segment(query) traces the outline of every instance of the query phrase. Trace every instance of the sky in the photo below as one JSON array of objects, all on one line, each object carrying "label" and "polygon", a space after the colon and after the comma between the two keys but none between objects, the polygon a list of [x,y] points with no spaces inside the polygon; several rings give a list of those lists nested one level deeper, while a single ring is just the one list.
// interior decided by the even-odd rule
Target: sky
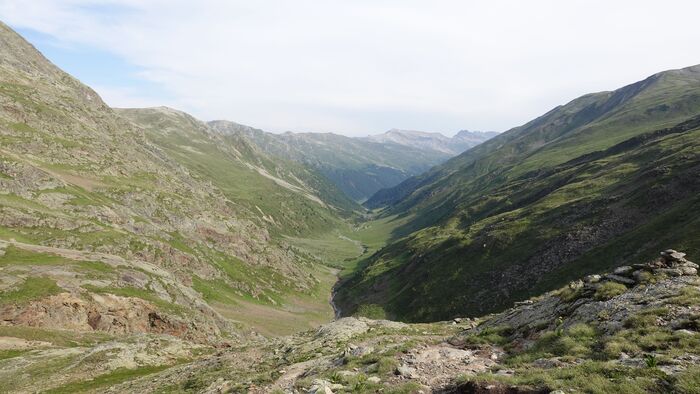
[{"label": "sky", "polygon": [[0,19],[18,31],[54,63],[93,88],[113,107],[169,106],[187,112],[203,120],[226,119],[271,131],[330,132],[356,136],[374,134],[395,128],[442,132],[449,136],[462,129],[503,131],[524,123],[583,94],[618,88],[660,71],[700,64],[700,30],[697,26],[700,4],[697,0],[648,1],[644,0],[506,0],[480,1],[458,0],[45,0],[0,0]]}]

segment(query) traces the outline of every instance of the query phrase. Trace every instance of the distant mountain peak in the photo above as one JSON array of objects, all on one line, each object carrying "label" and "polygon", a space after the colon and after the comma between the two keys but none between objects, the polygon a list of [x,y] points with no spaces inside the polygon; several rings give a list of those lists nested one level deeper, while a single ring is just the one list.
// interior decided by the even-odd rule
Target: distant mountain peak
[{"label": "distant mountain peak", "polygon": [[449,137],[437,132],[427,132],[423,131],[398,129],[394,128],[389,130],[385,133],[366,137],[367,140],[382,143],[392,143],[417,148],[434,150],[452,155],[456,155],[479,144],[496,135],[496,133],[490,132],[472,132],[464,130],[459,132],[455,137]]}]

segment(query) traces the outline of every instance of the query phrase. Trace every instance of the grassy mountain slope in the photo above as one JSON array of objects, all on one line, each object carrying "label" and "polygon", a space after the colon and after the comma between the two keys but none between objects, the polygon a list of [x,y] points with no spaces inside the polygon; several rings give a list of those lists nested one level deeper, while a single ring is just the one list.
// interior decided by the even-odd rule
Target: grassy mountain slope
[{"label": "grassy mountain slope", "polygon": [[367,202],[371,208],[387,204],[386,214],[415,214],[413,221],[395,230],[395,235],[406,235],[368,259],[356,276],[340,287],[337,300],[349,312],[359,304],[381,304],[393,317],[422,321],[501,310],[516,301],[555,287],[574,277],[608,268],[615,261],[624,262],[672,244],[696,252],[700,246],[697,234],[700,219],[697,215],[700,161],[700,66],[661,73],[616,91],[586,95],[472,149],[421,176],[413,178],[396,187],[380,192]]},{"label": "grassy mountain slope", "polygon": [[381,143],[358,138],[352,138],[330,133],[287,133],[279,135],[226,121],[213,121],[208,124],[213,128],[227,135],[245,135],[261,149],[269,154],[304,164],[316,169],[353,200],[362,201],[380,189],[396,185],[410,176],[417,175],[448,159],[453,154],[423,147],[415,147],[392,143]]},{"label": "grassy mountain slope", "polygon": [[243,139],[223,138],[187,115],[167,109],[115,112],[93,91],[54,66],[35,49],[5,25],[0,25],[0,262],[0,314],[5,324],[22,328],[64,329],[122,334],[141,332],[167,333],[200,341],[218,341],[242,331],[241,326],[261,326],[260,315],[277,322],[280,333],[305,327],[333,316],[326,298],[335,277],[306,252],[287,243],[285,237],[324,233],[342,223],[339,215],[348,213],[353,204],[346,200],[336,206],[330,188],[317,192],[325,180],[300,166],[273,161]]}]

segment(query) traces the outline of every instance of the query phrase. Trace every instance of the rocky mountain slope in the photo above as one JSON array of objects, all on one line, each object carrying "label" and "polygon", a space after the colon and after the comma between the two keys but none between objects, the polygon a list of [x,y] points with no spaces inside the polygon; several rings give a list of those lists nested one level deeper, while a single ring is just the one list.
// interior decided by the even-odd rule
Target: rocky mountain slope
[{"label": "rocky mountain slope", "polygon": [[452,139],[436,133],[393,131],[377,136],[365,138],[352,138],[330,133],[285,133],[280,135],[265,132],[261,130],[227,121],[211,121],[208,125],[226,135],[243,135],[252,141],[265,153],[307,165],[317,170],[334,184],[350,198],[356,201],[364,201],[379,190],[396,185],[411,176],[420,174],[466,149],[492,137],[492,133],[462,133]]},{"label": "rocky mountain slope", "polygon": [[302,237],[327,232],[344,224],[340,216],[347,215],[355,205],[314,172],[297,165],[273,161],[244,139],[225,138],[182,112],[165,109],[114,112],[92,90],[54,66],[6,25],[0,25],[0,247],[0,330],[26,329],[96,331],[111,335],[138,333],[165,333],[200,342],[216,342],[245,333],[262,325],[253,318],[286,316],[288,325],[278,328],[286,333],[327,320],[332,314],[326,295],[335,276],[312,256],[287,242],[287,236]]},{"label": "rocky mountain slope", "polygon": [[[474,319],[461,318],[428,324],[412,324],[348,317],[326,324],[317,329],[287,337],[268,340],[262,338],[212,351],[203,347],[171,338],[139,337],[125,343],[92,343],[86,338],[80,338],[80,345],[70,348],[56,339],[54,344],[15,340],[12,344],[23,355],[0,361],[0,386],[3,390],[26,391],[51,388],[56,392],[93,392],[132,393],[177,392],[221,393],[232,392],[265,393],[549,393],[583,392],[596,393],[697,393],[700,389],[700,281],[697,275],[697,265],[686,259],[683,253],[668,250],[659,259],[618,267],[606,274],[589,276],[575,281],[562,288],[525,301],[502,313]],[[40,371],[45,381],[14,379],[21,373]]]},{"label": "rocky mountain slope", "polygon": [[694,252],[700,248],[698,215],[700,183],[700,66],[658,74],[615,91],[587,95],[555,109],[521,127],[510,130],[421,175],[375,195],[366,204],[372,208],[386,206],[385,215],[412,216],[412,220],[394,230],[396,240],[367,260],[358,274],[339,288],[337,300],[349,314],[360,304],[381,304],[390,316],[413,321],[427,321],[459,315],[476,315],[501,310],[517,301],[556,287],[577,276],[603,270],[617,263],[632,260],[671,244]]},{"label": "rocky mountain slope", "polygon": [[494,132],[484,132],[463,130],[459,132],[453,137],[448,137],[438,133],[425,132],[409,130],[392,129],[383,134],[375,135],[364,138],[369,141],[384,143],[392,143],[417,148],[443,152],[452,156],[457,155],[499,134]]}]

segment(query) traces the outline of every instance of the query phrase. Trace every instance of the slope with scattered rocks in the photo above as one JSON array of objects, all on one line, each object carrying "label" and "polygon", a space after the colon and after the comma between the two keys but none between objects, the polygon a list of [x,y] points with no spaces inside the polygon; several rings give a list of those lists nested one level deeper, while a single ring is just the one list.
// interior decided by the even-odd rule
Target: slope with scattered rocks
[{"label": "slope with scattered rocks", "polygon": [[697,275],[697,266],[679,252],[669,250],[650,262],[619,267],[607,274],[586,277],[560,289],[526,301],[505,312],[477,319],[457,318],[451,321],[426,324],[411,324],[351,317],[325,324],[318,329],[288,337],[270,340],[262,339],[222,349],[198,359],[111,387],[108,392],[185,392],[224,393],[228,392],[275,393],[537,393],[614,392],[637,393],[659,392],[696,393],[700,388],[700,281]]}]

